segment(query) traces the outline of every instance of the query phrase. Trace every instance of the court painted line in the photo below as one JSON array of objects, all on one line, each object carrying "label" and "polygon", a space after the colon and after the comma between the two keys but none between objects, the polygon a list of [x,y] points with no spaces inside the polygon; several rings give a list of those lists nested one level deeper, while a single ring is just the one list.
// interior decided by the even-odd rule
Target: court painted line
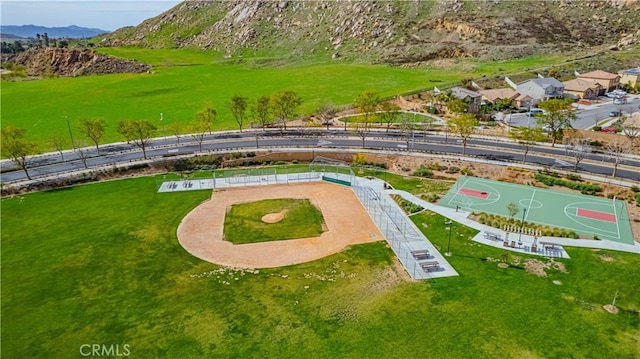
[{"label": "court painted line", "polygon": [[613,202],[614,218],[616,223],[616,227],[618,234],[618,238],[620,238],[620,234],[619,225],[617,218],[616,209],[616,200],[614,195]]},{"label": "court painted line", "polygon": [[458,195],[458,190],[465,187],[466,183],[471,179],[468,177],[466,177],[465,181],[458,187],[457,185],[456,190],[456,192],[452,198],[450,199],[448,204],[451,205],[460,203],[461,202],[457,202],[456,198]]},{"label": "court painted line", "polygon": [[534,189],[531,197],[529,202],[529,206],[527,208],[525,216],[523,220],[526,221],[529,214],[527,213],[530,213],[531,205],[533,202],[536,192],[536,190]]}]

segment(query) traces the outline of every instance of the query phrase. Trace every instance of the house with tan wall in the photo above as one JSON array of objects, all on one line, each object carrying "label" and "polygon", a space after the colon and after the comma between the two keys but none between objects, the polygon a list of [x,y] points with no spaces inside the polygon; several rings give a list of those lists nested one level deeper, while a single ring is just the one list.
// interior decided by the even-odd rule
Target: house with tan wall
[{"label": "house with tan wall", "polygon": [[603,95],[608,92],[612,91],[619,88],[621,76],[617,74],[615,74],[600,70],[596,70],[586,73],[577,75],[577,79],[590,82],[595,85],[595,84],[599,84],[601,88],[597,96]]}]

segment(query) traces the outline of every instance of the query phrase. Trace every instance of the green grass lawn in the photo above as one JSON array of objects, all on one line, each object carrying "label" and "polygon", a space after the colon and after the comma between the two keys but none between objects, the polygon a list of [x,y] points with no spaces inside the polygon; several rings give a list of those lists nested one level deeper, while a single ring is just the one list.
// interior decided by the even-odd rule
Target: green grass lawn
[{"label": "green grass lawn", "polygon": [[[224,224],[224,235],[226,240],[236,244],[240,244],[290,239],[318,237],[323,231],[324,220],[321,212],[307,199],[291,199],[283,198],[258,201],[248,203],[234,204],[226,214]],[[262,221],[262,216],[275,213],[285,214],[283,219],[275,223],[267,223]]]},{"label": "green grass lawn", "polygon": [[[461,276],[418,282],[405,281],[397,271],[393,254],[384,241],[355,246],[326,258],[299,265],[256,271],[223,268],[197,259],[182,249],[176,238],[176,229],[184,215],[211,195],[208,191],[157,194],[156,176],[100,183],[1,199],[2,257],[1,337],[3,358],[76,358],[83,343],[129,344],[132,358],[263,358],[267,357],[360,358],[452,358],[541,357],[636,358],[638,351],[640,295],[636,287],[640,280],[640,256],[626,253],[568,248],[571,259],[563,261],[568,273],[548,269],[548,278],[538,277],[524,271],[514,255],[509,256],[510,267],[503,269],[486,257],[499,258],[506,252],[468,241],[473,231],[453,224],[450,262]],[[447,234],[442,217],[426,213],[411,217],[439,249],[446,248]],[[617,304],[621,313],[614,315],[604,312],[602,305],[610,303],[616,290],[620,292]]]}]

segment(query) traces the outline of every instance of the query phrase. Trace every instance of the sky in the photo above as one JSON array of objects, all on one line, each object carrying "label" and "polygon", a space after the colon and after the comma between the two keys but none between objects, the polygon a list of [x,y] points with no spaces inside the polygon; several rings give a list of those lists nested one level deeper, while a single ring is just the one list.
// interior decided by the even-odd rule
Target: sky
[{"label": "sky", "polygon": [[2,25],[25,25],[29,24],[50,27],[62,27],[74,25],[111,31],[127,26],[136,26],[146,19],[156,16],[178,4],[181,0],[80,0],[63,1],[55,0],[0,0],[0,21]]}]

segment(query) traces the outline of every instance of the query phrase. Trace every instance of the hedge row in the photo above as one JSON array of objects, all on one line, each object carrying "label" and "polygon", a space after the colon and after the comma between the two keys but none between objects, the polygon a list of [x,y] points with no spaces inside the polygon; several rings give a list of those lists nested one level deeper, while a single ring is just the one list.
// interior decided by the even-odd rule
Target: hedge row
[{"label": "hedge row", "polygon": [[559,186],[563,186],[571,189],[578,190],[583,194],[588,194],[592,195],[598,192],[602,191],[601,187],[595,184],[590,184],[571,181],[564,180],[556,177],[547,176],[539,172],[535,174],[535,179],[539,181],[548,186],[552,186],[556,185]]}]

